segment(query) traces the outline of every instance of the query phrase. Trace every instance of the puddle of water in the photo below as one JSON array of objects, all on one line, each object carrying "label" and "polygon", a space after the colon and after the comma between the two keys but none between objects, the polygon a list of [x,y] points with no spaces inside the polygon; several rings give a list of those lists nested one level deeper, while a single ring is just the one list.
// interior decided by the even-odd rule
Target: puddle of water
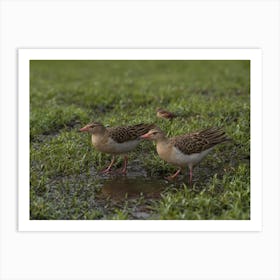
[{"label": "puddle of water", "polygon": [[138,197],[142,193],[146,197],[151,197],[155,198],[160,196],[160,194],[166,186],[164,182],[158,179],[149,179],[141,177],[128,178],[126,177],[118,177],[106,180],[105,179],[101,190],[102,194],[108,197],[114,198],[118,199],[127,197],[128,198],[133,198]]}]

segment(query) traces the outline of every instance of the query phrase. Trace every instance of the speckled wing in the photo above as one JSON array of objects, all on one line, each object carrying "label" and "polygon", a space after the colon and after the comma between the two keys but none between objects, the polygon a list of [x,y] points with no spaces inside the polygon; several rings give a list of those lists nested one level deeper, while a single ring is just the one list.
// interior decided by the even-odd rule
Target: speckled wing
[{"label": "speckled wing", "polygon": [[143,123],[131,126],[124,127],[126,126],[110,128],[108,128],[109,137],[111,137],[115,142],[119,143],[123,143],[127,141],[130,141],[138,139],[141,135],[145,134],[151,129],[155,127],[155,125],[151,124],[141,124]]},{"label": "speckled wing", "polygon": [[203,151],[211,148],[220,143],[230,140],[225,134],[223,130],[220,128],[212,127],[214,128],[209,128],[201,131],[175,137],[170,139],[171,143],[182,152],[185,154],[189,155],[195,153],[199,153]]}]

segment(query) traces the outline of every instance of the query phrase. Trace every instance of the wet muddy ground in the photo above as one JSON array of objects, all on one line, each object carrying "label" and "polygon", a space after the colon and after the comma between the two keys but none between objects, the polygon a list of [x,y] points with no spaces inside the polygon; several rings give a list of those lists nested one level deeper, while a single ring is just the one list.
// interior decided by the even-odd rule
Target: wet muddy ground
[{"label": "wet muddy ground", "polygon": [[[207,158],[199,165],[194,170],[193,185],[189,187],[188,180],[188,173],[180,174],[176,180],[172,181],[167,181],[164,177],[169,175],[176,170],[174,169],[167,171],[160,167],[153,171],[153,176],[150,172],[151,170],[145,168],[139,159],[131,157],[129,161],[127,176],[119,173],[122,161],[120,160],[111,173],[107,174],[100,173],[101,167],[96,168],[91,161],[88,169],[81,169],[80,173],[75,175],[66,175],[63,170],[54,175],[42,180],[40,184],[31,186],[33,192],[37,196],[36,200],[32,200],[32,206],[31,219],[54,219],[58,220],[73,219],[86,220],[105,219],[151,219],[155,220],[162,219],[157,209],[162,200],[163,196],[182,191],[185,185],[191,193],[191,197],[195,197],[201,192],[207,191],[206,185],[210,186],[214,175],[221,180],[225,174],[234,173],[240,161],[249,166],[250,162],[250,157],[236,157],[239,146],[231,143],[230,156],[221,161],[217,153],[213,153],[212,159]],[[33,147],[38,151],[41,142],[46,144],[51,139],[57,139],[58,135],[45,136],[33,143]],[[217,184],[215,188],[216,195],[222,195],[225,190],[223,184]],[[31,161],[31,165],[39,171],[41,162]],[[39,173],[43,178],[45,174],[44,168]]]},{"label": "wet muddy ground", "polygon": [[[194,182],[193,186],[188,186],[188,174],[179,175],[177,180],[171,182],[164,179],[164,175],[151,177],[143,168],[139,167],[137,160],[130,161],[127,175],[120,175],[116,169],[112,172],[108,174],[102,174],[93,167],[86,173],[83,173],[76,176],[60,176],[46,182],[42,189],[35,187],[37,195],[42,195],[42,199],[55,206],[47,209],[48,213],[48,217],[37,215],[33,213],[31,218],[38,219],[70,219],[104,219],[160,219],[154,205],[162,198],[162,194],[175,192],[182,189],[185,183],[193,193],[198,193],[205,187],[198,182],[202,181],[205,183],[211,180],[213,174],[218,171],[220,178],[226,171],[219,166],[217,170],[210,169],[206,166],[202,165],[197,167],[194,172]],[[224,190],[216,188],[217,193]]]},{"label": "wet muddy ground", "polygon": [[129,218],[136,219],[146,219],[151,218],[155,219],[156,218],[155,214],[152,218],[152,211],[151,207],[154,201],[160,199],[162,193],[167,186],[167,184],[164,180],[158,179],[154,179],[136,176],[134,175],[107,178],[99,181],[102,185],[101,188],[100,193],[97,194],[96,199],[97,203],[104,206],[104,204],[110,207],[120,207],[120,209],[126,204],[127,209],[131,209]]},{"label": "wet muddy ground", "polygon": [[[53,205],[56,205],[56,209],[48,209],[48,212],[53,211],[53,216],[57,219],[68,219],[69,215],[76,219],[114,219],[114,214],[121,216],[122,211],[126,213],[124,219],[157,219],[152,207],[155,202],[161,198],[161,194],[172,185],[168,182],[160,177],[154,178],[148,177],[144,170],[133,170],[131,165],[127,175],[121,175],[115,172],[105,175],[101,174],[92,167],[90,172],[74,176],[63,176],[54,178],[46,183],[42,193],[45,199]],[[38,219],[38,216],[33,218]],[[76,212],[76,205],[78,210]]]}]

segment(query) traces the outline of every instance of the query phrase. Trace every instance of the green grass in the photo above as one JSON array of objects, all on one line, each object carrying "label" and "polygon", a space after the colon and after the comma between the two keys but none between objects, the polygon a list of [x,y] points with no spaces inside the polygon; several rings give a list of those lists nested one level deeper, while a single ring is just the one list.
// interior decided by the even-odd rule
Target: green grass
[{"label": "green grass", "polygon": [[[30,66],[30,142],[30,194],[31,198],[30,219],[216,219],[250,219],[250,65],[248,61],[31,61]],[[216,147],[194,170],[194,185],[189,187],[187,177],[181,176],[178,181],[170,183],[163,181],[163,177],[177,169],[164,162],[157,156],[154,145],[149,142],[143,142],[130,156],[127,182],[125,178],[100,176],[97,171],[109,163],[110,156],[95,151],[91,145],[89,135],[78,133],[78,129],[93,120],[97,120],[109,126],[143,123],[155,123],[170,135],[178,135],[212,126],[222,126],[233,142]],[[157,195],[145,194],[117,197],[119,183],[135,185],[143,177],[148,181],[158,183],[163,187]],[[181,116],[171,122],[157,119],[155,113],[156,107],[162,107],[175,112]],[[114,195],[105,195],[106,186],[114,191]],[[116,165],[121,166],[121,158]]]}]

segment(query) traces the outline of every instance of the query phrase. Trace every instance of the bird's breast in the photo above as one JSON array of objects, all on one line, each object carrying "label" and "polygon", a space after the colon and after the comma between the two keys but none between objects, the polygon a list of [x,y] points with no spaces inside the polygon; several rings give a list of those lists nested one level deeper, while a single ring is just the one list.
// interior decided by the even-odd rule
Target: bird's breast
[{"label": "bird's breast", "polygon": [[170,162],[171,158],[172,146],[165,143],[157,143],[156,148],[158,154],[160,158],[168,162]]}]

